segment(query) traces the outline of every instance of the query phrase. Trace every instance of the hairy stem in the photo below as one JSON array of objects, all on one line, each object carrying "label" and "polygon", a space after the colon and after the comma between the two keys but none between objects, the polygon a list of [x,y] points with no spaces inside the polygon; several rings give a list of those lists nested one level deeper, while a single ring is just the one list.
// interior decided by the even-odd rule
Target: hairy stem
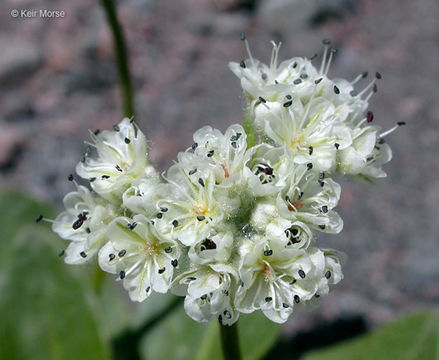
[{"label": "hairy stem", "polygon": [[106,14],[108,24],[111,30],[114,42],[118,71],[120,83],[123,106],[123,115],[130,118],[134,115],[134,111],[131,79],[129,67],[128,55],[123,34],[122,28],[118,20],[114,0],[101,0],[101,4]]},{"label": "hairy stem", "polygon": [[220,325],[221,337],[222,348],[224,360],[241,360],[240,347],[239,343],[238,328],[237,322],[230,326],[224,325]]}]

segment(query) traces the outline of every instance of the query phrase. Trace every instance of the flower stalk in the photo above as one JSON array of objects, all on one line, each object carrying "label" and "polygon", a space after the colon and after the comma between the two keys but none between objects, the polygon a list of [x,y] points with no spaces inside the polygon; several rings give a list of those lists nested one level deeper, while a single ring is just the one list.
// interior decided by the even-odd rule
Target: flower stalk
[{"label": "flower stalk", "polygon": [[114,42],[117,64],[120,82],[123,107],[123,116],[130,118],[134,115],[134,110],[131,79],[129,67],[128,55],[122,28],[121,27],[117,17],[117,12],[115,7],[114,0],[101,0],[102,7],[106,14],[108,24],[111,30]]},{"label": "flower stalk", "polygon": [[237,322],[230,326],[224,325],[220,325],[221,338],[222,348],[224,360],[241,360],[241,355],[240,350],[238,330],[238,324]]}]

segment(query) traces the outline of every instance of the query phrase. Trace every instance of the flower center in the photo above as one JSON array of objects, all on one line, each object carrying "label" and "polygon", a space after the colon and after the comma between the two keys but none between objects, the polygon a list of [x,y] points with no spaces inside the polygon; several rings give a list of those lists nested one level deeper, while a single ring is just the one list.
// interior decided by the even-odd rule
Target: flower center
[{"label": "flower center", "polygon": [[270,265],[266,262],[265,261],[263,267],[262,271],[261,271],[266,281],[271,281],[275,279],[275,274],[273,270]]},{"label": "flower center", "polygon": [[304,137],[305,136],[301,135],[300,136],[292,138],[290,142],[289,147],[293,150],[299,150],[304,148],[305,146],[304,141]]},{"label": "flower center", "polygon": [[201,204],[199,203],[195,205],[193,209],[193,214],[194,212],[195,217],[203,217],[203,218],[207,217],[210,213],[210,209],[207,204]]},{"label": "flower center", "polygon": [[151,256],[157,253],[158,252],[158,248],[156,243],[149,243],[145,244],[145,251]]}]

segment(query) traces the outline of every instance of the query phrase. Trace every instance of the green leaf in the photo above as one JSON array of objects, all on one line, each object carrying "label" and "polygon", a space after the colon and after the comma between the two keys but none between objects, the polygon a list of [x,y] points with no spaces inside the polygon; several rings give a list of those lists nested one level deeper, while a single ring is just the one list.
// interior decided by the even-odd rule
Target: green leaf
[{"label": "green leaf", "polygon": [[337,360],[341,359],[348,360],[387,360],[391,359],[404,360],[435,360],[439,359],[439,317],[437,313],[429,311],[408,315],[400,320],[359,338],[348,341],[339,345],[308,353],[300,360]]},{"label": "green leaf", "polygon": [[12,193],[0,194],[0,212],[7,215],[0,218],[2,237],[0,241],[0,358],[9,360],[22,359],[43,360],[59,359],[66,360],[71,359],[92,360],[111,359],[107,345],[98,327],[92,305],[93,300],[86,292],[85,285],[81,283],[71,270],[56,254],[65,246],[48,228],[45,224],[35,224],[35,219],[41,212],[47,216],[53,216],[53,209],[29,199],[23,195]]},{"label": "green leaf", "polygon": [[[146,335],[142,345],[142,353],[145,359],[159,359],[157,358],[180,360],[222,360],[222,355],[219,327],[218,322],[214,320],[208,323],[202,324],[196,322],[189,318],[185,313],[183,307],[180,307],[167,317]],[[241,316],[238,325],[242,355],[244,360],[254,360],[259,359],[273,346],[282,327],[270,321],[259,311],[249,315]]]},{"label": "green leaf", "polygon": [[249,113],[247,112],[243,123],[243,127],[246,133],[247,137],[247,149],[248,149],[254,146],[256,141],[256,131],[253,120]]}]

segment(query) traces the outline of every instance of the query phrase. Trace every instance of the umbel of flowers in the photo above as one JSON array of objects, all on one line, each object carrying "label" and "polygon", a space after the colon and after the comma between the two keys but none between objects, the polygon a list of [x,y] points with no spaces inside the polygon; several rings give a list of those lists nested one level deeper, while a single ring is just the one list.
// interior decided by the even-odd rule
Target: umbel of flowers
[{"label": "umbel of flowers", "polygon": [[327,78],[328,71],[334,51],[326,41],[323,59],[319,68],[314,67],[310,59],[294,58],[278,64],[279,45],[273,44],[271,63],[266,65],[253,58],[244,37],[250,59],[230,64],[231,71],[240,79],[247,103],[244,125],[232,125],[223,133],[207,125],[195,132],[193,146],[178,154],[176,163],[160,175],[148,161],[147,140],[133,120],[126,118],[111,131],[91,132],[92,146],[96,151],[96,157],[89,157],[89,149],[76,167],[76,174],[89,182],[91,189],[75,183],[76,191],[67,194],[64,199],[65,210],[53,222],[53,230],[69,242],[64,256],[67,264],[80,264],[98,259],[99,266],[122,282],[132,301],[145,301],[153,292],[164,293],[170,292],[185,297],[184,306],[188,316],[201,323],[216,318],[221,324],[230,325],[237,321],[240,314],[261,310],[271,321],[284,323],[299,303],[313,305],[343,278],[342,267],[345,256],[336,250],[319,248],[317,240],[318,233],[340,233],[344,224],[335,209],[340,197],[340,185],[332,179],[337,174],[368,180],[386,176],[381,166],[391,159],[391,150],[382,138],[392,130],[382,133],[377,126],[371,125],[373,114],[367,110],[369,97],[376,91],[376,81],[380,75],[361,90],[355,90],[353,86],[368,74],[361,74],[352,81]]}]

